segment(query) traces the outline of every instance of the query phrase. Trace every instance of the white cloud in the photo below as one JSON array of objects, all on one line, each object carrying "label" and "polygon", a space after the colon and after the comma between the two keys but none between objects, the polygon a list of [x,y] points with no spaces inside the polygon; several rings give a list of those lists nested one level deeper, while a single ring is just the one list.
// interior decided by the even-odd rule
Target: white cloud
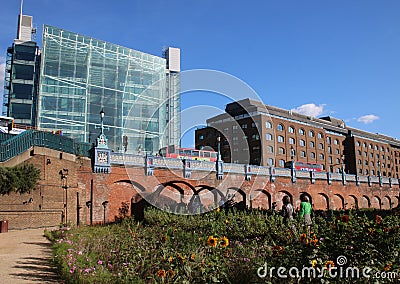
[{"label": "white cloud", "polygon": [[324,111],[325,104],[320,105],[316,105],[312,103],[310,104],[305,104],[293,109],[292,110],[292,111],[297,113],[314,117],[316,117],[322,114]]},{"label": "white cloud", "polygon": [[372,123],[374,121],[379,119],[379,117],[375,115],[371,114],[367,115],[365,115],[358,118],[357,121],[366,124]]}]

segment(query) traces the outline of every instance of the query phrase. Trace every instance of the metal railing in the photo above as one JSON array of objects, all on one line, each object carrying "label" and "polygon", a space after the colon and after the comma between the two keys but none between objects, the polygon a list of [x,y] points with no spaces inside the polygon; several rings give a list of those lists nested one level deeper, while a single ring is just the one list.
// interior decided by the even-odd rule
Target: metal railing
[{"label": "metal railing", "polygon": [[9,134],[4,134],[0,135],[0,141],[3,140],[0,144],[0,162],[4,162],[23,153],[34,146],[45,147],[51,149],[82,156],[91,157],[89,152],[92,147],[92,145],[88,143],[78,142],[71,138],[58,135],[48,132],[33,130],[27,130],[18,135],[12,135],[12,137],[6,136]]}]

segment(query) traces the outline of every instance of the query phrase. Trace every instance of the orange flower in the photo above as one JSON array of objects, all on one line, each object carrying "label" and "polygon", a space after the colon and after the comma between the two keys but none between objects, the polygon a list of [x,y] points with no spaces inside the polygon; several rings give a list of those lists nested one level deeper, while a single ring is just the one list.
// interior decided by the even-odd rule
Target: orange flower
[{"label": "orange flower", "polygon": [[168,259],[169,262],[172,262],[173,261],[173,257],[171,255]]},{"label": "orange flower", "polygon": [[186,256],[182,256],[179,252],[177,256],[179,260],[181,263],[185,263],[184,262],[186,258]]},{"label": "orange flower", "polygon": [[160,269],[162,270],[158,270],[157,275],[158,277],[163,278],[166,276],[166,273],[164,269]]},{"label": "orange flower", "polygon": [[307,239],[307,235],[304,233],[300,235],[300,241],[303,242]]},{"label": "orange flower", "polygon": [[209,236],[207,240],[207,244],[212,247],[216,247],[217,246],[218,238],[214,238],[213,236]]},{"label": "orange flower", "polygon": [[384,267],[384,270],[387,271],[391,269],[392,264],[390,263],[388,264]]},{"label": "orange flower", "polygon": [[227,237],[224,236],[224,237],[220,239],[220,245],[223,247],[227,247],[229,245],[229,241]]},{"label": "orange flower", "polygon": [[190,257],[190,260],[193,261],[194,261],[195,257],[195,255],[193,252]]},{"label": "orange flower", "polygon": [[374,229],[370,228],[369,229],[369,235],[373,235],[374,231]]},{"label": "orange flower", "polygon": [[172,278],[175,274],[173,270],[171,269],[169,269],[168,272],[168,276]]},{"label": "orange flower", "polygon": [[276,256],[282,253],[283,251],[283,247],[279,246],[278,247],[277,245],[273,247],[272,250],[274,256]]},{"label": "orange flower", "polygon": [[330,261],[326,261],[325,266],[329,270],[335,266],[333,261],[329,260]]},{"label": "orange flower", "polygon": [[387,227],[383,230],[387,233],[389,233],[390,232],[390,228]]},{"label": "orange flower", "polygon": [[380,215],[376,215],[376,222],[379,224],[381,224],[382,220],[382,217]]}]

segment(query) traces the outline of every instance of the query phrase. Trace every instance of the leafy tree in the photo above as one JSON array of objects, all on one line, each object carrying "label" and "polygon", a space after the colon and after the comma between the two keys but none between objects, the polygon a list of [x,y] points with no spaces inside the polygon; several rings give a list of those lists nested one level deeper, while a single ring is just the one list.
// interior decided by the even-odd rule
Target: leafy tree
[{"label": "leafy tree", "polygon": [[36,168],[30,164],[26,164],[10,168],[4,167],[0,167],[0,194],[4,195],[12,192],[16,192],[22,194],[28,192],[33,189],[40,177],[40,170]]}]

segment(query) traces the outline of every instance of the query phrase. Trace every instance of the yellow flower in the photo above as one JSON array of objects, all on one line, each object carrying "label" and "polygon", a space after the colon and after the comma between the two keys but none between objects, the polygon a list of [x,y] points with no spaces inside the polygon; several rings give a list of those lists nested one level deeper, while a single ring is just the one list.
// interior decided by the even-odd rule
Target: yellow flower
[{"label": "yellow flower", "polygon": [[173,261],[173,257],[171,255],[168,259],[169,262],[172,262]]},{"label": "yellow flower", "polygon": [[223,247],[227,247],[229,244],[229,240],[228,238],[224,236],[224,237],[220,239],[220,245]]},{"label": "yellow flower", "polygon": [[213,236],[209,236],[207,240],[207,244],[212,247],[216,247],[217,245],[218,238],[214,238]]},{"label": "yellow flower", "polygon": [[163,278],[166,276],[166,273],[164,269],[160,269],[162,270],[158,270],[157,275],[158,277]]},{"label": "yellow flower", "polygon": [[311,261],[312,267],[315,267],[317,263],[317,261],[315,259]]},{"label": "yellow flower", "polygon": [[190,260],[193,261],[194,261],[195,257],[195,255],[193,252],[190,257]]},{"label": "yellow flower", "polygon": [[217,207],[215,211],[218,212],[220,212],[220,207]]},{"label": "yellow flower", "polygon": [[226,219],[225,222],[227,225],[229,223],[228,219]]}]

